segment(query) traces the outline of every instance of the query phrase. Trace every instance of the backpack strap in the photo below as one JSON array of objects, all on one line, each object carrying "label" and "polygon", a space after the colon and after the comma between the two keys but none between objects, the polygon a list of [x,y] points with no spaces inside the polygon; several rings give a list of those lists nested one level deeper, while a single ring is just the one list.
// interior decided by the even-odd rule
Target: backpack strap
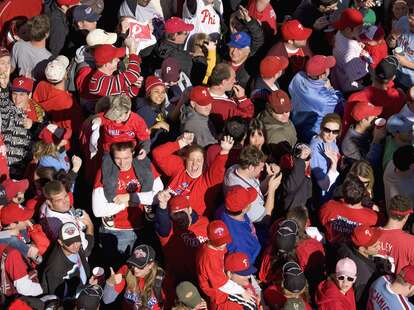
[{"label": "backpack strap", "polygon": [[154,283],[153,290],[155,296],[158,302],[158,304],[162,304],[163,303],[162,290],[162,286],[165,275],[165,272],[160,268],[158,268]]}]

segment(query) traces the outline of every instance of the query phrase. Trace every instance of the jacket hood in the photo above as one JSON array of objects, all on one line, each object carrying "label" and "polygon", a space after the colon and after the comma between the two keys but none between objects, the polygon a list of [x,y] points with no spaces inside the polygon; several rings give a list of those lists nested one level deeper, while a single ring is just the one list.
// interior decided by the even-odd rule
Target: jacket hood
[{"label": "jacket hood", "polygon": [[199,120],[200,122],[204,122],[208,121],[208,117],[200,114],[198,113],[188,104],[189,105],[183,105],[181,111],[180,119],[182,124],[183,124],[188,120],[190,119],[195,120]]},{"label": "jacket hood", "polygon": [[[341,293],[339,289],[333,281],[328,279],[320,283],[317,290],[316,295],[316,301],[318,305],[322,305],[322,304],[335,302],[337,304],[342,304],[342,306],[347,306],[349,310],[353,307],[352,306],[348,301],[346,296]],[[348,291],[347,295],[350,293],[354,294],[353,293],[353,292]],[[349,290],[353,290],[352,288]]]}]

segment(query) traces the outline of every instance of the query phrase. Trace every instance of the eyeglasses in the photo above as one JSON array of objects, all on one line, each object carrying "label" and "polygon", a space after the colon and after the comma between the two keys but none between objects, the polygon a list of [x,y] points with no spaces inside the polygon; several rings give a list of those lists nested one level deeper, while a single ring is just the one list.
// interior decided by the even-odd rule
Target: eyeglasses
[{"label": "eyeglasses", "polygon": [[355,280],[355,278],[346,276],[341,275],[343,276],[337,276],[337,280],[342,281],[346,280],[345,279],[349,282],[354,282]]},{"label": "eyeglasses", "polygon": [[331,133],[335,135],[339,135],[340,131],[339,129],[335,130],[332,130],[326,127],[323,127],[322,130],[323,132],[328,134]]}]

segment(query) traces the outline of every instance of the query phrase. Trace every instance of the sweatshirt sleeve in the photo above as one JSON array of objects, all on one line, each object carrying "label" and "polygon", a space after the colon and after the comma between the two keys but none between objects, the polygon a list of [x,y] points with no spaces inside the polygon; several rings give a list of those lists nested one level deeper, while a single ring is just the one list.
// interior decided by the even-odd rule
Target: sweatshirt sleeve
[{"label": "sweatshirt sleeve", "polygon": [[246,118],[252,118],[254,114],[254,106],[252,102],[249,98],[245,97],[237,99],[238,104],[237,107],[236,114],[231,116],[240,116]]},{"label": "sweatshirt sleeve", "polygon": [[228,156],[227,154],[225,155],[218,154],[212,164],[208,169],[203,177],[206,183],[207,187],[211,187],[215,185],[223,182],[224,178],[225,170],[225,166]]},{"label": "sweatshirt sleeve", "polygon": [[114,215],[125,209],[125,205],[108,202],[105,196],[103,187],[98,187],[93,189],[92,196],[92,209],[95,217],[106,217]]},{"label": "sweatshirt sleeve", "polygon": [[174,142],[169,142],[159,146],[153,150],[153,158],[156,164],[162,171],[166,176],[172,177],[176,175],[185,169],[184,164],[182,158],[174,154],[174,153],[180,149],[178,141]]}]

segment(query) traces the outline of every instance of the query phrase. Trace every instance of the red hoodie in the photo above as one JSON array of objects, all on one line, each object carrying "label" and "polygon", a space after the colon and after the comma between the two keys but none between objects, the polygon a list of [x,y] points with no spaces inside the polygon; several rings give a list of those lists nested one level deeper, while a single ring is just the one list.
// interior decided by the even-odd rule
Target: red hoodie
[{"label": "red hoodie", "polygon": [[333,310],[331,309],[340,310],[356,310],[355,295],[352,287],[345,295],[341,293],[339,289],[333,281],[328,279],[320,283],[317,290],[316,295],[316,301],[319,310]]},{"label": "red hoodie", "polygon": [[75,133],[77,133],[83,121],[82,113],[82,109],[69,92],[58,89],[51,84],[45,81],[40,81],[33,94],[34,101],[37,102],[50,118],[53,123],[60,127],[70,129]]},{"label": "red hoodie", "polygon": [[259,12],[256,8],[256,1],[254,0],[249,0],[248,6],[247,6],[249,13],[250,17],[251,17],[255,19],[261,24],[263,29],[270,28],[273,32],[274,36],[277,32],[276,14],[271,4],[269,2],[263,11]]}]

